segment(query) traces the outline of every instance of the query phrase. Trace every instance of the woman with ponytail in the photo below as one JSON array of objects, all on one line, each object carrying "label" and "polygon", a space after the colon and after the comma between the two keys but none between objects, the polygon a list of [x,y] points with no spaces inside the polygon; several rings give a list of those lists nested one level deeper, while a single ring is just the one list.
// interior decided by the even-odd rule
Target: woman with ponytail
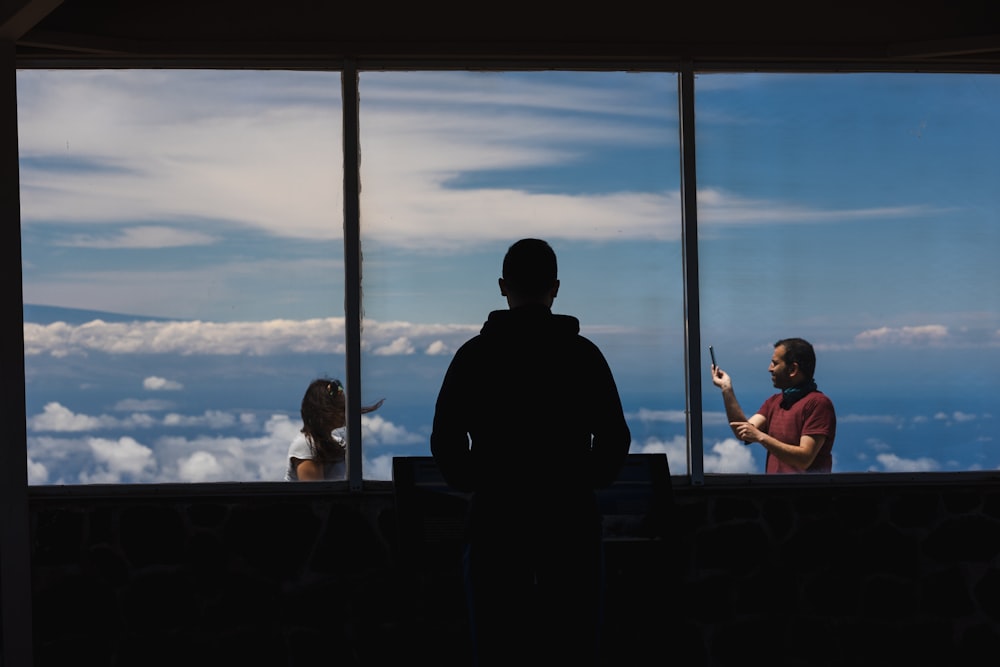
[{"label": "woman with ponytail", "polygon": [[[304,395],[301,406],[302,429],[289,446],[288,463],[285,479],[291,481],[346,480],[346,456],[347,446],[345,440],[333,432],[346,426],[346,398],[343,385],[338,379],[321,379],[312,380]],[[376,403],[361,408],[362,415],[374,411],[382,405],[383,399]]]}]

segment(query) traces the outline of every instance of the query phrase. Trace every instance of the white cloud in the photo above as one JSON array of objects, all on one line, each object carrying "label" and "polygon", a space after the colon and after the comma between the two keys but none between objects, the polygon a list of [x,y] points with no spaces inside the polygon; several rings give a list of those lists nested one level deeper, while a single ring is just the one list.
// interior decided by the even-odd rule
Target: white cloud
[{"label": "white cloud", "polygon": [[879,451],[888,451],[892,448],[889,444],[878,438],[868,438],[865,440],[866,446],[867,445],[874,450]]},{"label": "white cloud", "polygon": [[57,246],[64,246],[84,248],[115,249],[126,248],[132,249],[147,248],[164,248],[214,244],[217,239],[201,232],[161,226],[139,226],[117,230],[114,234],[99,233],[75,235],[66,239],[57,239],[53,244]]},{"label": "white cloud", "polygon": [[29,485],[40,485],[48,483],[48,471],[45,465],[28,458],[28,464],[27,479]]},{"label": "white cloud", "polygon": [[32,431],[54,431],[58,432],[75,431],[87,431],[101,428],[108,422],[101,418],[75,414],[67,408],[56,402],[50,402],[44,406],[43,413],[27,419],[28,429]]},{"label": "white cloud", "polygon": [[[978,312],[951,312],[943,316],[952,324],[884,325],[864,330],[854,335],[852,339],[842,342],[825,341],[814,344],[817,351],[875,350],[883,348],[938,348],[967,349],[996,348],[1000,339],[989,327],[996,318],[996,313],[982,311]],[[942,314],[932,315],[938,319]]]},{"label": "white cloud", "polygon": [[392,455],[381,455],[370,459],[366,457],[363,462],[363,474],[364,478],[374,480],[392,480]]},{"label": "white cloud", "polygon": [[414,445],[428,442],[428,436],[411,433],[404,428],[384,419],[380,415],[374,414],[362,415],[362,438],[367,446],[398,445]]},{"label": "white cloud", "polygon": [[899,423],[900,418],[893,415],[878,415],[856,414],[847,414],[843,415],[838,415],[837,419],[839,423],[864,423],[887,424],[894,424]]},{"label": "white cloud", "polygon": [[385,345],[380,346],[373,348],[373,354],[383,356],[409,355],[414,353],[415,348],[411,341],[405,337],[399,337]]},{"label": "white cloud", "polygon": [[[270,417],[263,426],[263,432],[253,436],[241,438],[229,436],[216,437],[198,436],[192,438],[162,437],[156,444],[157,457],[161,468],[175,468],[177,472],[165,471],[160,481],[179,481],[173,475],[184,481],[283,481],[288,445],[299,433],[302,424],[288,415],[277,414]],[[425,440],[407,432],[377,415],[363,415],[362,420],[362,437],[368,447],[390,444],[409,444]],[[364,475],[371,479],[390,479],[392,454],[384,454],[364,462]]]},{"label": "white cloud", "polygon": [[705,472],[720,473],[752,473],[759,472],[753,459],[751,447],[734,438],[728,438],[712,445],[709,451],[704,454],[704,466]]},{"label": "white cloud", "polygon": [[165,391],[179,390],[183,388],[182,384],[178,382],[169,380],[155,376],[151,376],[143,379],[143,388],[147,390],[154,391],[167,390]]},{"label": "white cloud", "polygon": [[27,437],[28,453],[28,458],[51,468],[57,463],[65,460],[77,454],[83,453],[92,457],[92,453],[84,438],[69,438],[44,435],[42,436],[31,436]]},{"label": "white cloud", "polygon": [[681,410],[652,410],[645,408],[641,408],[633,417],[643,422],[662,422],[683,424],[686,423],[686,413]]},{"label": "white cloud", "polygon": [[[109,322],[97,320],[79,325],[57,322],[45,325],[33,323],[24,323],[25,352],[27,356],[46,354],[59,358],[74,354],[93,352],[122,355],[131,354],[173,354],[262,355],[282,353],[321,353],[344,354],[344,318],[316,318],[304,320],[281,319],[256,322],[153,321]],[[409,355],[419,348],[438,351],[445,346],[443,335],[452,340],[455,347],[479,330],[479,326],[420,324],[401,322],[381,322],[368,320],[364,322],[365,346],[382,355]],[[181,389],[181,384],[153,376],[143,380],[146,390]]]},{"label": "white cloud", "polygon": [[[941,411],[933,415],[933,420],[944,422],[949,426],[955,423],[965,423],[977,420],[979,417],[975,414],[967,413],[959,411],[956,411],[949,413]],[[984,417],[988,418],[988,415]]]},{"label": "white cloud", "polygon": [[[127,70],[102,70],[90,72],[18,71],[21,152],[28,160],[22,174],[22,217],[27,226],[53,220],[82,224],[138,224],[129,228],[72,234],[63,243],[93,247],[172,247],[213,242],[213,237],[184,226],[198,220],[228,221],[281,237],[339,240],[342,226],[329,218],[343,210],[340,190],[329,185],[340,181],[339,74],[318,72],[214,72]],[[527,235],[579,239],[679,239],[679,191],[568,194],[511,189],[449,187],[456,174],[572,165],[586,151],[609,145],[676,145],[676,130],[663,114],[674,112],[633,87],[626,105],[603,74],[581,75],[576,82],[507,77],[501,85],[481,86],[482,74],[452,73],[414,75],[368,74],[365,81],[364,192],[362,203],[367,234],[383,243],[406,247],[445,247]],[[713,226],[895,217],[926,214],[919,206],[839,210],[810,209],[778,201],[740,197],[718,188],[699,192],[699,217],[707,234]],[[59,169],[34,168],[34,160],[77,166]],[[261,92],[252,102],[244,97],[247,88]]]},{"label": "white cloud", "polygon": [[69,483],[90,484],[118,484],[124,481],[121,474],[102,467],[91,470],[84,470],[80,471],[76,479]]},{"label": "white cloud", "polygon": [[438,356],[452,354],[452,349],[447,344],[440,340],[435,340],[429,344],[425,350],[425,354],[431,356]]},{"label": "white cloud", "polygon": [[124,474],[136,478],[148,469],[155,468],[156,463],[151,449],[139,443],[131,437],[123,437],[116,440],[97,438],[89,438],[88,443],[94,454],[95,459],[106,466],[109,473],[119,480]]},{"label": "white cloud", "polygon": [[217,410],[207,410],[201,415],[194,415],[194,416],[172,413],[165,415],[162,422],[164,426],[179,427],[205,427],[213,429],[220,429],[230,427],[237,423],[237,416],[228,412]]},{"label": "white cloud", "polygon": [[225,470],[214,455],[204,451],[199,451],[194,453],[189,457],[179,460],[178,465],[178,474],[180,481],[196,483],[202,482],[223,481],[225,477]]},{"label": "white cloud", "polygon": [[124,399],[115,404],[114,410],[128,412],[151,412],[169,410],[173,405],[171,402],[160,399]]},{"label": "white cloud", "polygon": [[[709,473],[753,473],[758,472],[749,447],[731,437],[711,445],[704,453],[704,472]],[[645,443],[637,445],[634,441],[630,450],[637,453],[666,453],[671,474],[685,474],[687,470],[687,445],[685,436],[679,435],[668,441],[664,441],[654,437],[647,439]]]},{"label": "white cloud", "polygon": [[884,453],[876,455],[876,459],[881,466],[883,472],[929,472],[938,470],[940,466],[936,461],[928,457],[922,457],[914,459],[906,459],[892,453]]},{"label": "white cloud", "polygon": [[287,415],[283,414],[274,414],[264,423],[264,430],[267,434],[285,439],[289,441],[298,433],[301,425],[297,423],[293,423],[291,418]]},{"label": "white cloud", "polygon": [[[338,73],[227,73],[139,70],[88,72],[18,72],[22,155],[32,158],[53,156],[82,166],[61,171],[57,180],[29,168],[22,175],[24,212],[28,223],[40,220],[117,223],[137,221],[158,227],[163,220],[232,219],[282,235],[315,238],[338,238],[340,225],[330,224],[329,212],[341,210],[339,189],[328,185],[340,180]],[[155,237],[149,233],[130,239],[175,246],[182,231]],[[259,94],[254,104],[243,98],[248,79]],[[313,82],[307,90],[297,90],[307,80]],[[303,103],[305,91],[313,103]]]},{"label": "white cloud", "polygon": [[283,479],[288,445],[291,440],[279,436],[273,431],[246,437],[227,435],[214,436],[199,434],[192,437],[166,436],[159,438],[154,445],[161,472],[156,482],[172,482],[202,478],[208,481],[279,481]]},{"label": "white cloud", "polygon": [[949,338],[949,330],[947,326],[936,324],[929,325],[890,327],[885,326],[859,333],[855,337],[855,342],[858,347],[865,348],[883,346],[919,346],[940,344],[946,342]]},{"label": "white cloud", "polygon": [[717,188],[707,188],[698,190],[699,229],[703,229],[710,234],[715,225],[778,224],[798,224],[810,222],[822,222],[871,219],[889,219],[929,215],[938,211],[924,205],[849,209],[820,209],[788,204],[781,201],[749,198]]},{"label": "white cloud", "polygon": [[27,424],[29,430],[34,431],[69,432],[84,432],[104,429],[121,428],[150,428],[156,424],[156,420],[149,415],[137,412],[123,418],[119,418],[107,415],[93,416],[75,413],[66,407],[57,402],[50,402],[44,406],[43,412],[28,419]]},{"label": "white cloud", "polygon": [[[161,434],[147,444],[141,444],[132,436],[64,438],[33,436],[28,438],[29,484],[154,483],[237,481],[283,481],[288,445],[298,435],[301,425],[297,417],[285,414],[273,414],[260,425],[254,415],[208,410],[202,416],[188,417],[177,415],[167,421],[169,426],[253,429],[252,434],[241,436],[226,431],[219,435],[199,434],[189,437]],[[417,445],[426,442],[426,437],[410,432],[379,415],[362,415],[362,436],[367,449]],[[50,409],[50,416],[59,416],[63,432],[86,424],[98,428],[128,428],[127,424],[75,415],[55,402]],[[389,479],[391,475],[391,458],[398,452],[385,452],[365,462],[365,474],[371,479]]]},{"label": "white cloud", "polygon": [[716,426],[719,425],[727,425],[728,427],[729,421],[725,412],[713,411],[705,411],[702,416],[703,424]]},{"label": "white cloud", "polygon": [[669,470],[672,475],[679,474],[685,474],[687,470],[686,438],[682,436],[676,436],[671,440],[665,441],[655,437],[650,437],[643,443],[632,442],[629,451],[633,453],[664,453],[667,457]]},{"label": "white cloud", "polygon": [[107,415],[92,416],[76,413],[57,402],[50,402],[43,407],[43,412],[28,419],[28,429],[37,432],[85,432],[98,430],[143,428],[147,429],[160,425],[168,427],[204,427],[214,429],[220,429],[232,427],[238,423],[244,426],[253,426],[255,417],[249,414],[235,414],[219,410],[206,410],[202,415],[184,415],[176,413],[169,413],[159,420],[147,414],[136,412],[123,419]]}]

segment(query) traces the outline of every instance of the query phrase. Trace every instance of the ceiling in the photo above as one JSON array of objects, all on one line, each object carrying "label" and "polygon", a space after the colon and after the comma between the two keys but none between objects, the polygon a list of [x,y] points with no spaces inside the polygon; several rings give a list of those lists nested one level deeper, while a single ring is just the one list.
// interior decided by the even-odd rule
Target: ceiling
[{"label": "ceiling", "polygon": [[228,63],[321,61],[346,58],[398,60],[591,62],[612,61],[678,61],[780,65],[856,66],[1000,71],[1000,2],[993,0],[926,4],[907,2],[834,3],[772,2],[647,2],[625,0],[597,5],[518,0],[489,4],[444,0],[436,3],[352,2],[341,0],[0,0],[0,36],[15,42],[18,66],[81,66],[190,61]]}]

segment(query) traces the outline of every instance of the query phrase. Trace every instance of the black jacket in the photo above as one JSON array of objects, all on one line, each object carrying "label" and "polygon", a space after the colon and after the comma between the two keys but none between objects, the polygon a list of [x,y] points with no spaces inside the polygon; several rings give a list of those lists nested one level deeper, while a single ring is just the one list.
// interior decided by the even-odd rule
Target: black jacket
[{"label": "black jacket", "polygon": [[579,321],[574,317],[552,314],[547,307],[540,305],[493,311],[479,334],[465,343],[456,353],[445,376],[437,401],[431,440],[431,452],[448,485],[459,490],[537,504],[540,497],[565,499],[613,484],[627,456],[631,438],[612,372],[598,346],[579,334]]}]

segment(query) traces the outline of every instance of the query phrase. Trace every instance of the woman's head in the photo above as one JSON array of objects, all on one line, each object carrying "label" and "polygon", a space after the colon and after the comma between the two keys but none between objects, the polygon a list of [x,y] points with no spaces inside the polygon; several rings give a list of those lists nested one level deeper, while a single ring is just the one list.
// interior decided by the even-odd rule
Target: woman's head
[{"label": "woman's head", "polygon": [[301,415],[303,423],[303,432],[308,436],[317,437],[321,434],[330,434],[333,430],[345,426],[345,398],[343,386],[339,380],[333,379],[316,379],[311,382],[303,397],[301,407]]},{"label": "woman's head", "polygon": [[[306,437],[316,453],[321,459],[342,460],[344,456],[344,448],[340,441],[333,438],[332,431],[346,426],[346,398],[343,384],[338,379],[318,378],[310,383],[303,397],[301,407],[301,416],[303,424],[301,431]],[[361,407],[362,415],[377,409],[384,402],[381,400],[375,404]]]}]

